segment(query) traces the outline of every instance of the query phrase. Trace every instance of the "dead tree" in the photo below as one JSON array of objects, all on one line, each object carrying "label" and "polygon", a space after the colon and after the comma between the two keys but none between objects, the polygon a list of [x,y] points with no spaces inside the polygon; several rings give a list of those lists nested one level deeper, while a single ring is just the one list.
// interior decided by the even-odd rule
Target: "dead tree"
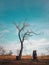
[{"label": "dead tree", "polygon": [[[21,59],[23,48],[23,44],[25,39],[33,35],[33,34],[37,34],[35,32],[31,30],[31,32],[28,26],[30,26],[28,25],[30,24],[22,23],[21,27],[20,24],[18,26],[15,22],[14,24],[18,30],[18,34],[19,40],[21,44],[21,47],[20,52],[17,58],[15,59],[20,60]],[[26,28],[28,27],[28,29]]]}]

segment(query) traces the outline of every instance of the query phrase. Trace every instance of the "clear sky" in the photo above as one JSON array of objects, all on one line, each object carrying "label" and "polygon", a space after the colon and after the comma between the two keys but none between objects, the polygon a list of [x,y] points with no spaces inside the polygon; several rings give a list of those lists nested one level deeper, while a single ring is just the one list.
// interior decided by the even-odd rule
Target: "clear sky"
[{"label": "clear sky", "polygon": [[[0,46],[4,46],[5,48],[9,50],[10,49],[14,51],[14,55],[15,54],[15,50],[20,48],[20,45],[18,44],[20,44],[18,40],[17,31],[16,27],[13,25],[13,22],[19,23],[17,22],[21,23],[19,22],[24,22],[26,17],[26,22],[28,22],[32,24],[33,26],[32,27],[33,31],[37,32],[38,34],[40,31],[41,34],[37,36],[35,35],[29,39],[29,42],[26,40],[25,39],[24,46],[23,54],[32,54],[32,50],[35,49],[39,52],[37,53],[46,53],[47,51],[45,49],[49,49],[49,0],[0,0]],[[44,52],[43,51],[44,49]]]}]

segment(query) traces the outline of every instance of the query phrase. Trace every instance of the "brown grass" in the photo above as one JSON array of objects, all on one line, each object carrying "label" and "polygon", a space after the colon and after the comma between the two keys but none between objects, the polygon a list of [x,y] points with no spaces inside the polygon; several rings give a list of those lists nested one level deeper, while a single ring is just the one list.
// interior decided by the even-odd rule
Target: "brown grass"
[{"label": "brown grass", "polygon": [[46,56],[42,57],[44,56],[40,56],[39,55],[38,60],[34,60],[36,61],[32,60],[32,56],[22,56],[22,60],[18,61],[16,61],[16,56],[6,56],[2,55],[4,56],[0,56],[0,65],[49,65],[49,56]]},{"label": "brown grass", "polygon": [[15,60],[16,58],[16,56],[12,56],[0,55],[0,60]]}]

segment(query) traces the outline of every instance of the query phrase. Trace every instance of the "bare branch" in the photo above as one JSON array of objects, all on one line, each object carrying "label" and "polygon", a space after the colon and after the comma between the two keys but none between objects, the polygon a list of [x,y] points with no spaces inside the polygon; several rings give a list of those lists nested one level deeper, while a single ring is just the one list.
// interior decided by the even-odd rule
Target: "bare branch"
[{"label": "bare branch", "polygon": [[25,29],[25,28],[29,26],[24,22],[21,29],[19,30],[21,31]]},{"label": "bare branch", "polygon": [[14,22],[13,24],[15,25],[18,30],[18,36],[21,43],[21,35],[20,37],[21,30],[18,25]]},{"label": "bare branch", "polygon": [[[18,30],[18,35],[20,42],[24,41],[25,37],[28,36],[33,36],[33,34],[38,35],[38,34],[33,31],[32,31],[26,30],[28,31],[24,32],[23,36],[21,36],[21,30],[23,32],[24,29],[29,26],[29,25],[24,22],[22,26],[23,27],[18,26],[14,21],[14,24]],[[22,38],[22,39],[21,40],[21,38]]]},{"label": "bare branch", "polygon": [[26,33],[25,31],[22,41],[24,41],[25,37],[28,36],[33,36],[33,34],[34,34],[38,35],[34,32],[31,32],[27,31]]},{"label": "bare branch", "polygon": [[14,22],[13,24],[15,25],[18,30],[20,30],[18,25]]},{"label": "bare branch", "polygon": [[[21,35],[21,31],[22,31],[29,25],[24,22],[22,26],[23,27],[18,26],[14,21],[14,24],[18,30],[18,35],[20,42],[22,42],[21,37],[20,33]],[[27,35],[29,35],[28,33]],[[26,34],[26,33],[25,32],[25,34]]]},{"label": "bare branch", "polygon": [[24,28],[28,26],[25,22],[23,24],[21,29],[20,25],[19,27],[15,22],[13,23],[20,32],[23,30],[24,30]]}]

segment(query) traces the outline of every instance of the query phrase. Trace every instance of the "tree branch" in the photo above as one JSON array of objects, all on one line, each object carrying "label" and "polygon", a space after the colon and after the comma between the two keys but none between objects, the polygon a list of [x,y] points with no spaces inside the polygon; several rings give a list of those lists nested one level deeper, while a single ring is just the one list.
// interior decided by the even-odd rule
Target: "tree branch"
[{"label": "tree branch", "polygon": [[34,34],[38,35],[34,32],[30,32],[28,31],[25,33],[24,34],[22,41],[24,41],[25,37],[28,36],[33,36],[33,34]]},{"label": "tree branch", "polygon": [[38,35],[38,34],[33,31],[29,31],[25,32],[21,40],[21,31],[22,31],[26,28],[24,27],[29,27],[27,26],[29,25],[24,22],[22,26],[23,27],[18,26],[15,22],[14,24],[18,30],[18,35],[20,42],[23,42],[26,36],[33,36],[33,34]]},{"label": "tree branch", "polygon": [[25,22],[24,21],[22,28],[21,27],[20,31],[25,30],[23,29],[29,25],[25,24]]},{"label": "tree branch", "polygon": [[20,30],[18,25],[14,22],[13,24],[15,25],[18,30]]}]

